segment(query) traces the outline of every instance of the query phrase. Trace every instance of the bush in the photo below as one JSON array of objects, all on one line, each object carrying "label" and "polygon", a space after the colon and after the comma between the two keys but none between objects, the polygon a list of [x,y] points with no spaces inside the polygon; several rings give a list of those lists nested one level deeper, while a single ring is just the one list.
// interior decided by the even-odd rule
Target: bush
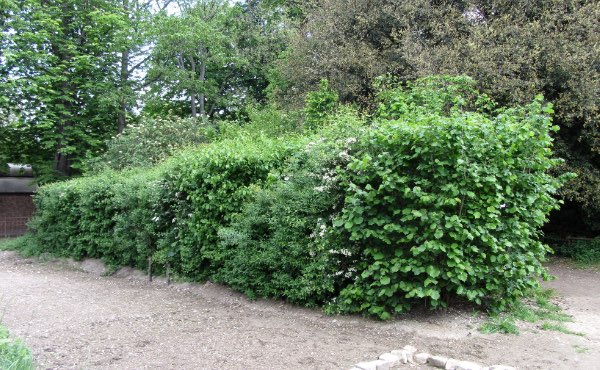
[{"label": "bush", "polygon": [[[546,275],[541,263],[549,249],[539,241],[539,229],[547,219],[548,213],[557,207],[558,201],[552,196],[564,180],[551,177],[547,171],[559,162],[551,157],[551,105],[543,103],[540,97],[526,107],[497,110],[493,116],[475,111],[465,111],[462,104],[442,109],[445,105],[431,104],[441,109],[399,109],[388,102],[415,101],[410,85],[407,89],[400,87],[386,93],[382,109],[398,112],[398,120],[379,120],[367,139],[360,142],[355,156],[347,168],[345,182],[347,189],[343,210],[334,222],[338,233],[347,238],[351,252],[361,255],[355,281],[343,289],[336,308],[345,312],[366,312],[384,318],[410,308],[413,303],[424,301],[432,307],[446,306],[454,296],[477,304],[503,308],[537,285],[536,277]],[[455,96],[453,100],[461,101],[461,96]]]},{"label": "bush", "polygon": [[122,170],[128,168],[153,166],[172,155],[178,150],[188,146],[193,146],[210,141],[217,136],[217,127],[212,124],[205,123],[198,119],[173,117],[168,119],[160,118],[143,118],[139,124],[131,124],[120,134],[108,141],[106,150],[102,155],[87,161],[87,173],[97,173],[105,169]]},{"label": "bush", "polygon": [[177,157],[177,165],[167,174],[161,193],[159,211],[157,218],[161,232],[160,250],[156,257],[158,261],[170,262],[176,272],[198,279],[208,278],[223,265],[225,252],[218,244],[217,232],[219,228],[227,226],[250,192],[251,185],[265,181],[270,173],[278,168],[285,157],[295,150],[297,144],[293,141],[284,141],[251,136],[247,138],[242,137],[216,142],[197,150],[186,152]]},{"label": "bush", "polygon": [[31,231],[27,241],[31,253],[46,252],[61,256],[79,258],[89,257],[100,258],[112,266],[127,265],[144,267],[146,259],[153,253],[156,242],[156,233],[153,219],[160,192],[160,181],[168,167],[168,162],[151,170],[131,170],[123,172],[106,171],[96,176],[82,178],[41,187],[34,199],[36,206],[36,213],[29,226]]},{"label": "bush", "polygon": [[557,254],[572,259],[579,264],[588,265],[596,264],[600,263],[600,238],[593,239],[576,239],[565,243],[561,241],[552,246]]},{"label": "bush", "polygon": [[339,266],[347,264],[345,251],[331,249],[335,241],[326,239],[327,230],[331,227],[331,216],[339,207],[343,198],[343,189],[338,185],[339,172],[349,161],[352,146],[364,130],[362,121],[352,112],[345,112],[333,118],[331,125],[317,135],[307,138],[301,148],[293,154],[284,166],[283,170],[261,187],[253,187],[251,195],[239,214],[234,217],[232,225],[219,231],[222,248],[225,252],[223,268],[216,274],[215,279],[243,292],[251,297],[281,297],[295,303],[310,305],[322,304],[332,298],[339,290],[339,282],[345,278],[338,273]]},{"label": "bush", "polygon": [[549,249],[541,242],[539,228],[559,203],[553,196],[570,174],[555,179],[549,173],[560,161],[551,158],[552,140],[551,107],[539,97],[525,107],[497,109],[487,96],[477,93],[470,78],[434,77],[401,86],[382,80],[378,114],[370,127],[351,109],[339,109],[335,115],[325,114],[310,134],[292,136],[279,131],[278,111],[265,112],[244,129],[225,128],[225,137],[197,148],[184,150],[152,170],[106,171],[99,175],[42,187],[35,200],[39,210],[31,224],[30,238],[38,252],[46,251],[65,256],[102,258],[112,264],[145,267],[146,258],[171,266],[176,274],[194,279],[210,279],[226,283],[252,297],[280,297],[295,303],[310,305],[326,304],[330,312],[364,313],[384,319],[422,303],[436,309],[457,300],[502,310],[536,286],[538,278],[546,273],[541,263]]},{"label": "bush", "polygon": [[318,90],[309,92],[307,94],[305,111],[306,119],[306,128],[314,130],[320,128],[330,115],[334,113],[335,109],[338,107],[339,99],[338,94],[330,88],[328,80],[324,79],[320,81],[320,85]]}]

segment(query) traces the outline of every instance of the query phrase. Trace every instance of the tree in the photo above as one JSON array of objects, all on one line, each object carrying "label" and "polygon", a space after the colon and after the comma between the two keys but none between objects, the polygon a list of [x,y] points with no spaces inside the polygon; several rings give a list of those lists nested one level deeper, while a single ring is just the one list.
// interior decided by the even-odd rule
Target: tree
[{"label": "tree", "polygon": [[151,36],[153,18],[158,13],[165,10],[172,2],[171,0],[122,0],[120,6],[126,17],[126,25],[117,36],[116,52],[119,58],[119,70],[118,95],[119,107],[117,121],[117,132],[122,133],[126,126],[128,117],[131,113],[132,107],[136,105],[140,98],[141,92],[146,85],[144,81],[145,72],[148,68],[148,63],[151,55],[149,48]]},{"label": "tree", "polygon": [[157,17],[154,38],[155,47],[152,52],[151,66],[147,78],[152,81],[151,90],[154,99],[176,101],[187,100],[189,104],[189,111],[192,117],[206,117],[223,107],[223,97],[235,95],[235,91],[229,90],[224,75],[225,71],[233,65],[243,62],[238,55],[229,25],[233,25],[233,19],[236,8],[221,0],[201,0],[188,7],[183,7],[181,15],[168,15],[164,13]]},{"label": "tree", "polygon": [[269,81],[278,56],[286,49],[292,29],[292,23],[287,15],[289,9],[282,6],[275,1],[247,0],[235,6],[240,10],[236,12],[236,31],[233,36],[239,52],[244,62],[231,66],[228,81],[231,86],[238,86],[237,89],[243,91],[245,101],[251,101],[263,104],[267,102],[269,91]]},{"label": "tree", "polygon": [[340,100],[347,102],[358,102],[366,106],[373,101],[373,81],[377,77],[391,72],[405,79],[417,77],[409,59],[411,53],[425,51],[416,47],[422,41],[427,41],[428,45],[439,44],[453,39],[467,21],[461,20],[461,9],[447,6],[445,2],[435,2],[427,0],[407,1],[378,0],[362,1],[319,0],[307,3],[304,10],[306,17],[293,37],[286,57],[280,61],[278,71],[281,81],[279,99],[297,106],[301,105],[303,97],[309,91],[316,89],[321,79],[328,79],[332,87],[340,93]]},{"label": "tree", "polygon": [[[80,167],[81,160],[87,151],[96,150],[112,132],[117,107],[113,98],[105,93],[115,89],[116,73],[113,49],[116,33],[124,24],[123,14],[115,3],[109,0],[88,0],[83,2],[75,0],[16,0],[4,17],[2,33],[3,62],[0,67],[0,81],[1,107],[11,119],[3,125],[5,130],[18,130],[21,135],[18,145],[25,147],[39,146],[41,151],[33,153],[23,152],[24,160],[52,162],[53,169],[62,175],[69,175]],[[8,147],[10,157],[14,148]]]}]

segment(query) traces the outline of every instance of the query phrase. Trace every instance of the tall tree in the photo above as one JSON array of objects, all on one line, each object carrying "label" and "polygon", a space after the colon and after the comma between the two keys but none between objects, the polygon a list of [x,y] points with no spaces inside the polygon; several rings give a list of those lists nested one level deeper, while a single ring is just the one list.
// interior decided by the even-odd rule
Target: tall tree
[{"label": "tall tree", "polygon": [[240,57],[233,37],[235,25],[233,21],[236,8],[221,0],[200,0],[187,7],[182,7],[182,13],[174,15],[163,14],[156,18],[155,38],[151,64],[147,78],[152,82],[151,93],[154,99],[176,101],[187,100],[191,117],[206,117],[227,105],[223,101],[231,98],[236,92],[230,90],[225,77],[231,66],[244,62]]},{"label": "tall tree", "polygon": [[2,32],[3,62],[0,67],[0,93],[3,98],[0,103],[11,119],[8,125],[25,127],[32,136],[20,138],[40,146],[43,152],[37,154],[52,162],[53,169],[62,175],[68,175],[79,168],[81,160],[87,152],[97,149],[114,130],[115,114],[117,107],[114,100],[107,93],[115,88],[117,73],[113,50],[117,31],[125,25],[122,10],[112,0],[14,0],[15,6],[6,15]]},{"label": "tall tree", "polygon": [[288,14],[292,11],[287,7],[282,5],[279,0],[248,0],[237,4],[240,10],[236,15],[237,31],[234,36],[239,51],[246,62],[233,66],[229,79],[231,85],[238,85],[243,91],[246,100],[261,103],[266,103],[269,95],[269,82],[272,76],[276,61],[280,55],[287,47],[294,23]]},{"label": "tall tree", "polygon": [[121,28],[117,35],[116,50],[119,59],[118,97],[119,107],[117,119],[117,132],[122,133],[127,124],[127,119],[131,114],[134,107],[138,104],[143,90],[146,86],[144,80],[151,54],[151,46],[152,24],[155,15],[163,11],[171,4],[173,0],[121,0],[120,7],[125,16],[126,26]]}]

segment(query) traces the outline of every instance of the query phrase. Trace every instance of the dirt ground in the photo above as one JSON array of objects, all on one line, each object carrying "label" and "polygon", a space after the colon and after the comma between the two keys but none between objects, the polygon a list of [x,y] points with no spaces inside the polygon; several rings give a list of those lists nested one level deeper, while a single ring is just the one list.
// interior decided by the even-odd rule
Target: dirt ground
[{"label": "dirt ground", "polygon": [[97,261],[71,262],[24,259],[11,252],[0,252],[0,312],[3,322],[15,336],[21,337],[32,350],[37,364],[43,369],[345,369],[358,362],[376,359],[379,354],[408,345],[416,346],[419,350],[487,365],[502,364],[515,366],[521,369],[600,369],[600,272],[576,269],[559,260],[550,264],[550,271],[559,278],[545,285],[557,290],[561,307],[574,317],[574,322],[567,324],[570,329],[586,333],[582,336],[539,330],[534,327],[522,329],[520,335],[482,334],[476,331],[483,319],[469,312],[453,310],[431,313],[415,313],[390,322],[379,322],[355,316],[327,316],[317,309],[302,308],[271,300],[250,301],[225,287],[212,284],[177,284],[168,286],[160,278],[148,284],[140,273],[125,268],[112,277],[101,276],[103,268]]}]

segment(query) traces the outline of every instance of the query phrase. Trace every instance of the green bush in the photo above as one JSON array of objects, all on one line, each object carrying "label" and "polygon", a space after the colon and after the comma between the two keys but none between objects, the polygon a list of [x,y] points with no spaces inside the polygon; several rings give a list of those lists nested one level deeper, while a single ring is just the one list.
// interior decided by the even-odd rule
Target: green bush
[{"label": "green bush", "polygon": [[330,88],[328,80],[324,79],[320,81],[320,85],[318,90],[307,93],[305,112],[306,118],[306,128],[314,130],[320,128],[332,113],[333,114],[338,106],[339,100],[338,94]]},{"label": "green bush", "polygon": [[600,238],[586,240],[582,239],[577,239],[566,243],[560,242],[552,246],[557,254],[573,259],[576,262],[583,265],[591,265],[600,263]]},{"label": "green bush", "polygon": [[223,268],[216,274],[215,279],[245,293],[251,297],[280,297],[295,303],[310,305],[322,304],[332,298],[337,292],[344,277],[338,273],[339,267],[349,263],[344,248],[331,249],[336,242],[325,237],[331,225],[331,215],[340,205],[343,198],[343,190],[338,183],[340,169],[344,168],[349,160],[352,146],[364,130],[364,123],[351,112],[346,112],[332,118],[332,124],[318,134],[307,138],[304,145],[292,155],[279,173],[261,187],[253,187],[251,195],[239,214],[235,216],[230,227],[219,230],[222,247],[225,252]]},{"label": "green bush", "polygon": [[556,179],[549,174],[559,160],[552,158],[552,108],[539,97],[525,107],[497,109],[487,96],[477,93],[470,78],[433,77],[402,86],[382,80],[378,113],[369,127],[352,109],[339,109],[337,114],[324,113],[323,119],[304,136],[284,133],[289,122],[276,111],[263,111],[243,130],[224,126],[223,137],[194,149],[184,150],[152,170],[106,171],[98,175],[42,187],[36,197],[37,213],[31,224],[33,250],[66,256],[102,258],[111,264],[144,267],[148,256],[160,264],[169,264],[177,275],[195,279],[210,279],[225,283],[253,297],[280,297],[295,303],[310,305],[326,304],[329,311],[371,314],[384,319],[420,303],[435,308],[460,300],[498,309],[506,307],[536,286],[538,277],[546,275],[541,263],[549,249],[540,240],[540,227],[559,203],[553,196],[570,174]]},{"label": "green bush", "polygon": [[173,117],[168,119],[144,117],[138,124],[132,124],[126,127],[124,131],[107,142],[107,150],[101,155],[87,161],[86,166],[86,173],[97,173],[106,169],[122,170],[127,168],[144,167],[155,165],[173,154],[178,150],[188,146],[193,146],[210,141],[217,136],[217,129],[216,125],[206,123],[198,119]]},{"label": "green bush", "polygon": [[302,132],[299,124],[300,118],[300,112],[289,110],[285,111],[273,105],[267,105],[265,106],[251,106],[246,109],[248,116],[248,122],[241,124],[235,122],[227,124],[223,123],[220,127],[220,133],[222,138],[234,138],[243,135],[250,136],[254,135],[272,137],[272,138],[289,136],[290,134]]},{"label": "green bush", "polygon": [[133,170],[122,172],[106,171],[96,176],[82,178],[41,187],[34,199],[36,206],[36,213],[30,224],[30,234],[26,241],[30,253],[46,252],[61,256],[79,258],[90,257],[101,258],[109,264],[114,266],[125,265],[145,267],[144,261],[153,254],[156,243],[156,228],[153,220],[164,173],[169,166],[168,162],[151,170]]},{"label": "green bush", "polygon": [[166,176],[162,189],[157,217],[161,232],[160,249],[156,256],[157,260],[170,263],[178,273],[198,279],[207,278],[216,272],[223,264],[225,252],[219,245],[217,233],[220,228],[228,225],[234,214],[238,212],[251,190],[251,185],[267,180],[269,174],[280,166],[284,158],[296,149],[297,143],[292,140],[285,141],[253,136],[241,137],[215,142],[200,149],[186,152],[178,156],[176,165]]},{"label": "green bush", "polygon": [[[361,141],[354,159],[347,168],[345,181],[347,189],[343,210],[334,222],[338,232],[346,237],[353,253],[361,254],[355,281],[341,291],[336,309],[346,312],[366,312],[384,318],[410,308],[411,304],[424,301],[432,307],[446,306],[452,298],[458,297],[480,305],[489,304],[499,309],[514,301],[537,284],[537,277],[546,273],[541,263],[549,249],[540,242],[539,229],[559,202],[552,196],[564,180],[551,177],[547,172],[559,162],[551,157],[551,105],[543,103],[539,97],[528,106],[496,111],[494,115],[473,111],[464,111],[464,105],[456,104],[449,109],[436,103],[428,105],[439,109],[398,109],[387,102],[414,101],[411,86],[388,91],[380,109],[388,109],[398,114],[396,120],[379,120],[367,139]],[[461,100],[461,96],[455,96],[452,100]]]}]

